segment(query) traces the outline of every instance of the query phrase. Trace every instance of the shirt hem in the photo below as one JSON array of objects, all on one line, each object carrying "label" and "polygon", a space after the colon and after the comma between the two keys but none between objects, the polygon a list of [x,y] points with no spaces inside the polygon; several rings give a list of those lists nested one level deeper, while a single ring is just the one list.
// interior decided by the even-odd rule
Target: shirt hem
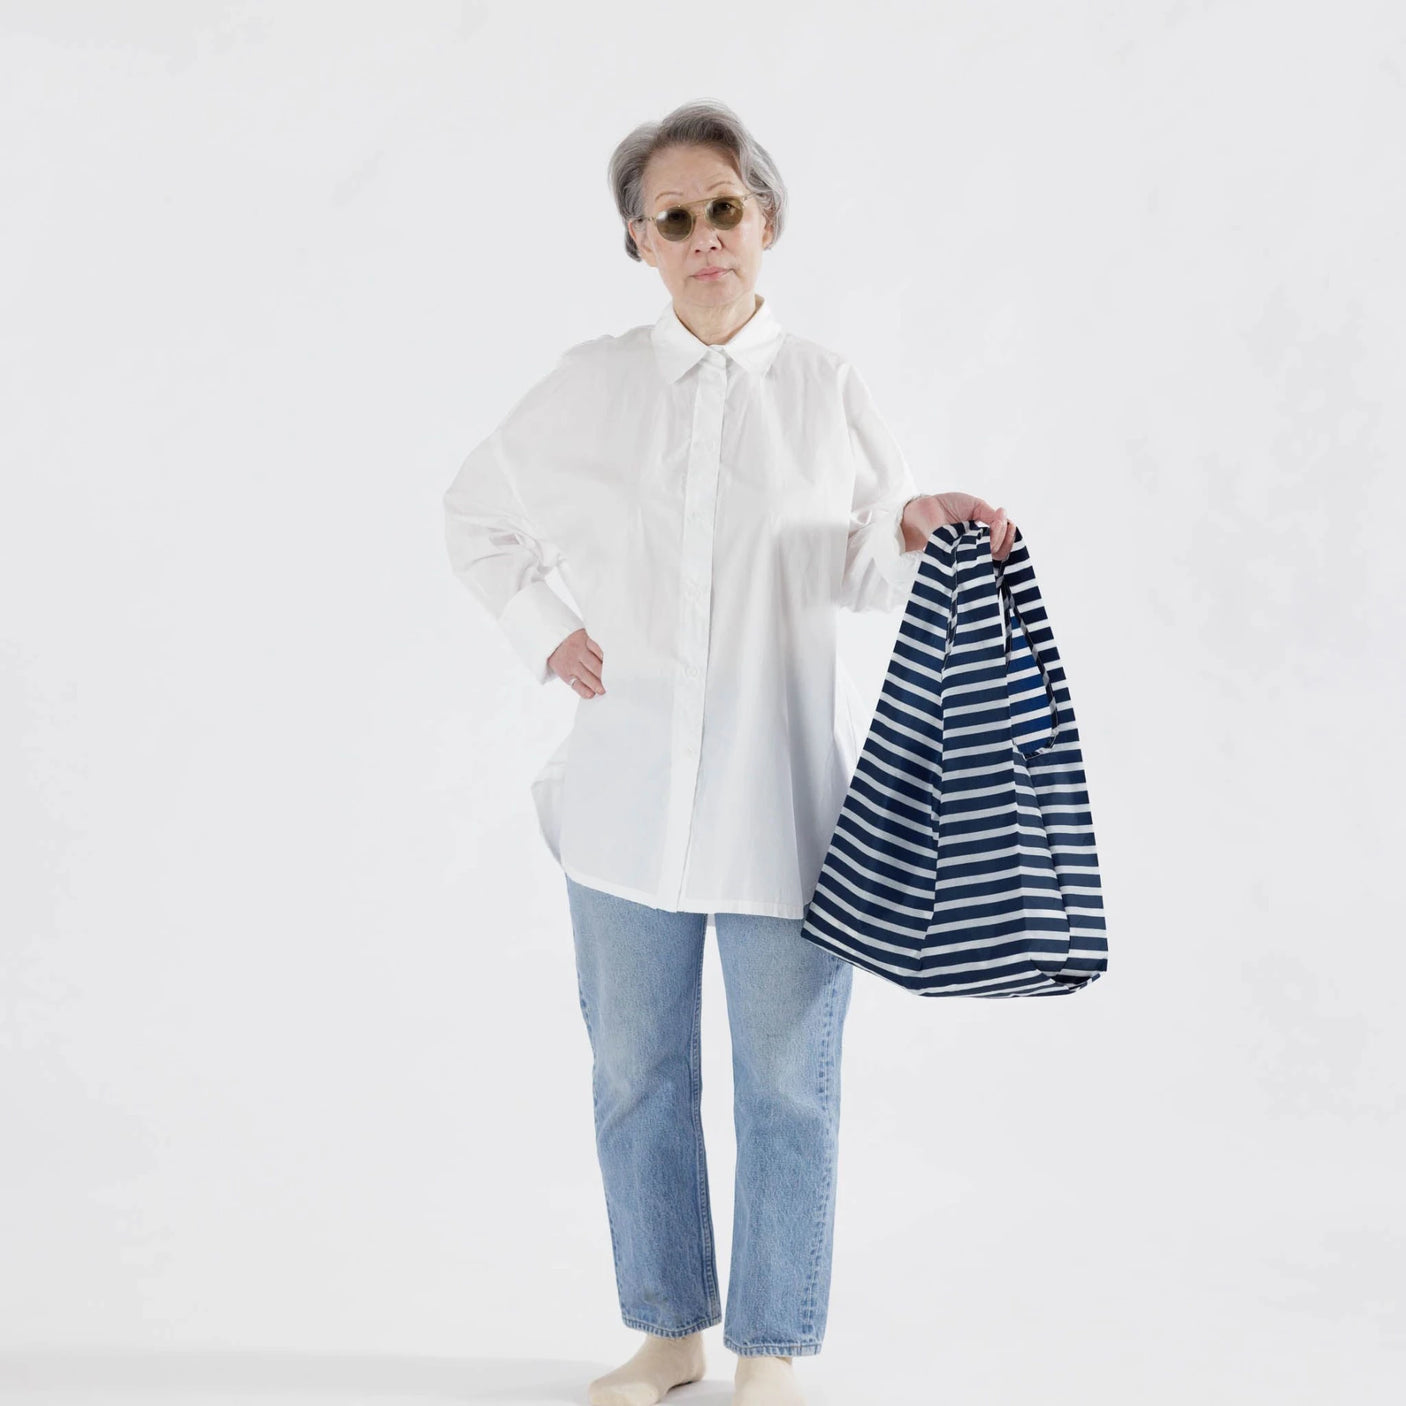
[{"label": "shirt hem", "polygon": [[666,907],[658,902],[658,895],[607,880],[585,874],[575,866],[562,861],[560,866],[566,874],[577,883],[609,894],[669,912],[699,912],[711,915],[722,912],[795,919],[805,917],[805,906],[740,899],[719,899],[706,901],[701,907],[678,909]]}]

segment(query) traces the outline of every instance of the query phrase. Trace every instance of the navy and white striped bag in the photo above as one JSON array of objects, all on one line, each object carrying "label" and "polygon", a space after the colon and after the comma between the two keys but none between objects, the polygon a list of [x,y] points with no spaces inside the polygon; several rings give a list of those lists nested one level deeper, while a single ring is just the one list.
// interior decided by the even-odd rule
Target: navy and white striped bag
[{"label": "navy and white striped bag", "polygon": [[1046,996],[1080,991],[1106,972],[1107,951],[1100,878],[1079,739],[1069,692],[1020,530],[1005,563],[992,560],[988,527],[971,520],[938,528],[930,535],[909,597],[872,722],[801,927],[805,938],[854,964],[924,996]]}]

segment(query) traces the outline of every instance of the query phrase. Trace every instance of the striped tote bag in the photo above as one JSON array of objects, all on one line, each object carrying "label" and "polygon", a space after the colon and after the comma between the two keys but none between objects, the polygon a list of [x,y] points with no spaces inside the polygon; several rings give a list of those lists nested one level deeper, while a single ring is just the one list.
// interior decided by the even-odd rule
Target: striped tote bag
[{"label": "striped tote bag", "polygon": [[853,964],[924,996],[1048,996],[1081,991],[1106,971],[1106,943],[1100,877],[1080,746],[1070,695],[1020,530],[1005,563],[992,560],[988,527],[971,520],[938,528],[930,535],[909,597],[876,709],[803,920],[803,937]]}]

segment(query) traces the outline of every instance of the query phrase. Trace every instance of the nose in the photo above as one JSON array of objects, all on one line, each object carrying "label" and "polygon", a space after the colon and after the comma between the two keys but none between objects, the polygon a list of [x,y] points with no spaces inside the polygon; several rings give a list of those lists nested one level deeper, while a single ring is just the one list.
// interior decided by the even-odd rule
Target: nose
[{"label": "nose", "polygon": [[700,209],[695,214],[694,228],[690,237],[691,248],[696,253],[707,253],[724,247],[719,232],[709,223]]}]

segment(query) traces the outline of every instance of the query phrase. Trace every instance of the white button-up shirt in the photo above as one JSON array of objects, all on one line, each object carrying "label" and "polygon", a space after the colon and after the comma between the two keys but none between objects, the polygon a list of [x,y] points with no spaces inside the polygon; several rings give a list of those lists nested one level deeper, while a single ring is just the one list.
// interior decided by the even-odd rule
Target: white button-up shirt
[{"label": "white button-up shirt", "polygon": [[[666,910],[803,916],[859,755],[863,710],[837,654],[837,609],[896,610],[908,598],[923,550],[904,551],[901,511],[919,489],[857,370],[841,356],[781,328],[768,301],[758,295],[756,312],[727,343],[709,347],[682,324],[670,303],[655,322],[573,345],[465,460],[444,496],[448,550],[454,572],[494,617],[535,680],[555,681],[547,656],[582,626],[601,647],[603,694],[577,700],[572,730],[531,783],[542,833],[563,871],[582,884]],[[573,609],[545,578],[555,568],[575,601]]]}]

